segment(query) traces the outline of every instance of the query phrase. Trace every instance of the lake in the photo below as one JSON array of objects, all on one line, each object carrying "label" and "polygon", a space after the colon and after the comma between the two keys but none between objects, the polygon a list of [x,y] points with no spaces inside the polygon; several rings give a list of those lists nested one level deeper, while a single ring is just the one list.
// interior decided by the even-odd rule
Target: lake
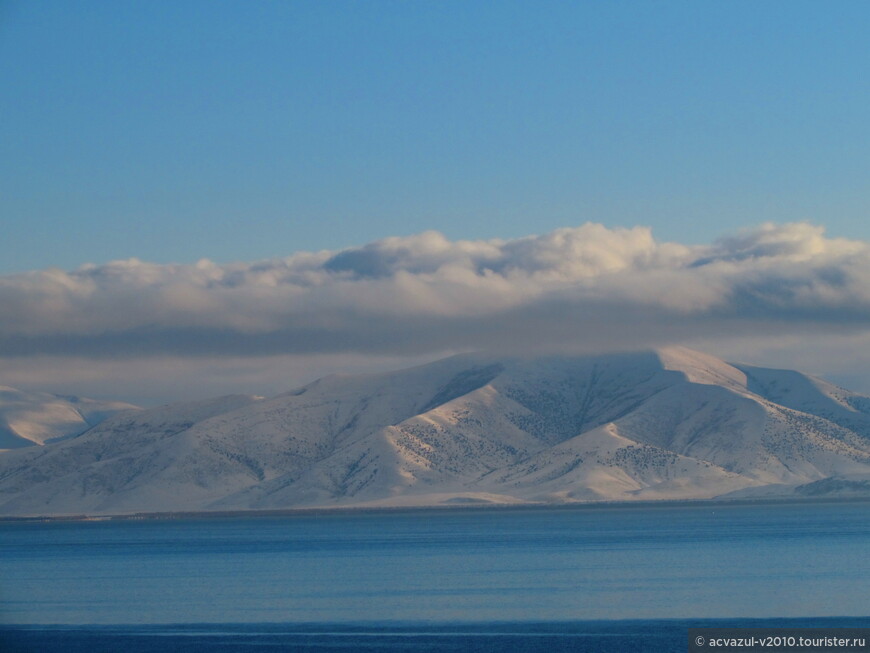
[{"label": "lake", "polygon": [[[127,637],[130,652],[132,637],[144,637],[145,651],[159,638],[224,637],[234,641],[322,637],[338,646],[387,638],[392,651],[414,633],[436,638],[436,650],[448,650],[445,637],[477,642],[481,651],[486,637],[522,637],[532,650],[546,639],[588,634],[591,623],[611,641],[633,629],[672,636],[690,621],[769,619],[870,626],[870,573],[870,503],[679,504],[519,509],[464,508],[448,510],[325,512],[290,516],[72,522],[0,522],[0,617],[7,644],[28,637],[84,638],[81,650],[94,650],[87,637]],[[557,650],[551,642],[539,650]]]}]

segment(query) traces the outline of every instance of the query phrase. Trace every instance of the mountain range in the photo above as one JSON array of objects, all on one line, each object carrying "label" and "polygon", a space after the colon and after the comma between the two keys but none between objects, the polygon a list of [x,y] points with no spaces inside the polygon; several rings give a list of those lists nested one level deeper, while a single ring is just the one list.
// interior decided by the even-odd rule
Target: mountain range
[{"label": "mountain range", "polygon": [[333,375],[273,398],[238,395],[140,410],[128,405],[71,401],[84,423],[23,431],[0,404],[7,432],[37,444],[0,453],[0,515],[101,514],[180,511],[223,511],[322,507],[426,506],[476,504],[549,504],[600,501],[679,500],[716,498],[870,496],[870,398],[798,372],[731,363],[680,347],[644,352],[592,356],[510,357],[464,354],[402,371],[362,375]]}]

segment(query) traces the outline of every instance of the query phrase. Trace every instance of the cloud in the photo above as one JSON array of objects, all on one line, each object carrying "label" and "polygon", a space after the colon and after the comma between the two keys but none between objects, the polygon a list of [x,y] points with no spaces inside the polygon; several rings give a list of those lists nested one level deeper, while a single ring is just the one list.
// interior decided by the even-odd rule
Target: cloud
[{"label": "cloud", "polygon": [[90,358],[74,356],[43,356],[0,358],[1,383],[25,391],[40,391],[102,399],[123,399],[136,405],[147,406],[180,401],[202,399],[236,393],[272,396],[296,388],[328,374],[374,372],[401,369],[431,361],[440,356],[405,357],[371,356],[350,354],[294,355],[290,354],[261,357],[217,356],[182,357],[169,355],[152,355],[136,358]]},{"label": "cloud", "polygon": [[417,355],[448,350],[495,348],[515,350],[629,348],[724,335],[861,331],[870,328],[870,244],[826,237],[822,228],[808,223],[765,224],[701,247],[657,242],[648,228],[610,229],[594,223],[514,240],[451,241],[438,232],[386,239],[337,252],[298,253],[283,259],[223,265],[204,260],[192,265],[158,265],[131,259],[66,271],[51,269],[0,278],[0,356],[17,357],[42,355],[117,358],[152,355],[220,357],[285,354]]}]

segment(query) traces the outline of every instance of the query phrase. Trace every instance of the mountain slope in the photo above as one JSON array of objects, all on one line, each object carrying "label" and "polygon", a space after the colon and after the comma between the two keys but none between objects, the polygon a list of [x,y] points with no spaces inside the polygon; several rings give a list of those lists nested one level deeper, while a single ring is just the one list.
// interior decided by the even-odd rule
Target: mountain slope
[{"label": "mountain slope", "polygon": [[6,386],[0,386],[0,450],[12,449],[41,445],[80,434],[113,414],[127,410],[139,410],[136,406],[122,402],[101,401],[77,397],[35,392],[26,392]]},{"label": "mountain slope", "polygon": [[706,498],[763,492],[831,493],[842,487],[857,492],[870,471],[870,399],[796,372],[732,365],[689,349],[676,348],[620,355],[526,359],[462,355],[407,370],[383,374],[328,377],[272,399],[237,396],[158,408],[110,418],[78,437],[32,450],[12,451],[0,456],[0,512],[8,514],[91,513],[373,505],[428,505],[475,502],[513,503]]}]

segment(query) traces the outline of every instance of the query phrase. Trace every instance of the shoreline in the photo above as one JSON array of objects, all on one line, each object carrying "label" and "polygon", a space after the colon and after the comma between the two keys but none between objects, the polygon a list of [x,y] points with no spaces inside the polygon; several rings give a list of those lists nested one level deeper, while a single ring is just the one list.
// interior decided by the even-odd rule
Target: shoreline
[{"label": "shoreline", "polygon": [[179,521],[188,520],[313,517],[340,515],[371,514],[389,514],[511,511],[568,510],[616,510],[748,506],[779,505],[806,505],[856,503],[870,503],[870,497],[798,497],[763,497],[757,498],[723,499],[692,499],[645,501],[605,501],[568,503],[466,504],[403,506],[321,506],[259,510],[165,511],[104,514],[44,515],[0,515],[0,523],[89,522],[122,521]]}]

